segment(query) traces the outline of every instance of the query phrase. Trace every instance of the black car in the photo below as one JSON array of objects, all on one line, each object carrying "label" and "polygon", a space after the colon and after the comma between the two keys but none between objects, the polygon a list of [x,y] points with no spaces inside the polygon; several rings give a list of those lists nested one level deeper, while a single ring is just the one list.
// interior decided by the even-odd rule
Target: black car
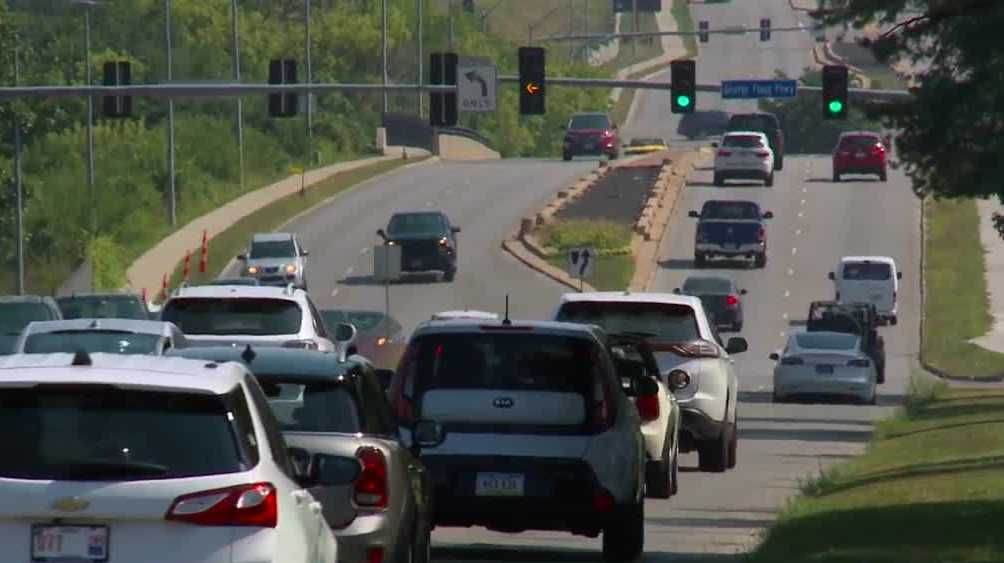
[{"label": "black car", "polygon": [[139,295],[128,293],[91,293],[87,294],[74,294],[70,296],[55,298],[64,319],[93,318],[113,318],[139,320],[150,320],[151,316],[149,310]]},{"label": "black car", "polygon": [[730,118],[728,112],[717,110],[711,111],[695,111],[694,113],[682,114],[678,128],[678,134],[686,137],[691,140],[711,136],[719,136],[726,132],[728,128],[728,123]]},{"label": "black car", "polygon": [[384,241],[385,245],[401,245],[401,271],[405,273],[441,272],[445,281],[453,281],[457,271],[457,235],[461,229],[451,225],[449,219],[443,211],[397,212],[390,219],[386,229],[380,229],[376,232]]},{"label": "black car", "polygon": [[746,114],[734,114],[729,119],[727,131],[751,131],[762,132],[767,136],[770,147],[775,154],[774,170],[782,170],[785,150],[784,134],[777,116],[771,113],[748,113]]},{"label": "black car", "polygon": [[806,331],[828,331],[854,334],[862,339],[862,346],[875,363],[878,384],[885,383],[885,367],[886,359],[884,339],[876,329],[883,323],[873,303],[854,303],[844,304],[833,301],[815,301],[810,304],[806,325]]},{"label": "black car", "polygon": [[738,288],[733,280],[725,277],[713,276],[691,276],[686,278],[682,287],[674,289],[674,293],[696,296],[701,300],[706,312],[719,330],[730,330],[736,332],[742,331],[744,317],[743,313],[742,296],[746,294],[747,290]]}]

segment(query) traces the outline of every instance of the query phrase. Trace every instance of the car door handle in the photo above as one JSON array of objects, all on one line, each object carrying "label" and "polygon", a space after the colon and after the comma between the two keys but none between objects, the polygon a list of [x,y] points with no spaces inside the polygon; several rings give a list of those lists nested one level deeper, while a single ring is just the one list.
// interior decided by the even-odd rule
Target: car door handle
[{"label": "car door handle", "polygon": [[291,493],[291,495],[298,505],[303,503],[307,496],[307,492],[303,490],[296,490]]},{"label": "car door handle", "polygon": [[312,514],[316,515],[320,515],[322,512],[322,503],[315,501],[309,504],[308,507]]}]

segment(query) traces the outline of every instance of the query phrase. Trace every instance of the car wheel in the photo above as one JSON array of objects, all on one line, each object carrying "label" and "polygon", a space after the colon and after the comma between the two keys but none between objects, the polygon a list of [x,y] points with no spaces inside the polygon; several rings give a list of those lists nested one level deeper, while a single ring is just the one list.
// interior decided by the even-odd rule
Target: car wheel
[{"label": "car wheel", "polygon": [[703,441],[698,447],[699,463],[699,469],[703,472],[723,472],[728,468],[729,454],[734,428],[734,424],[726,424],[719,438],[712,440]]},{"label": "car wheel", "polygon": [[841,180],[841,174],[835,170],[834,169],[832,176],[833,183],[834,182],[840,182]]},{"label": "car wheel", "polygon": [[877,378],[876,380],[878,384],[885,384],[885,364],[883,363],[881,364],[877,364]]},{"label": "car wheel", "polygon": [[667,434],[664,444],[661,460],[649,462],[646,466],[646,496],[650,498],[666,499],[670,497],[672,493],[672,480],[671,476],[672,462],[671,456],[672,449],[669,443],[670,436]]},{"label": "car wheel", "polygon": [[563,161],[569,161],[572,159],[572,155],[569,153],[566,152],[562,154],[562,157]]},{"label": "car wheel", "polygon": [[705,255],[697,253],[694,257],[694,267],[699,269],[704,267],[706,265],[707,259]]},{"label": "car wheel", "polygon": [[679,457],[679,439],[677,436],[677,440],[674,442],[672,456],[670,495],[675,495],[678,493],[679,485],[679,481],[678,477],[679,469],[678,461]]},{"label": "car wheel", "polygon": [[604,530],[602,536],[602,550],[604,560],[609,561],[625,562],[637,560],[642,554],[644,546],[644,502],[642,501],[630,505],[621,509],[618,514]]},{"label": "car wheel", "polygon": [[887,172],[882,170],[879,174],[879,178],[881,182],[887,182]]},{"label": "car wheel", "polygon": [[872,394],[870,399],[867,402],[867,404],[873,406],[877,404],[877,390],[874,390]]},{"label": "car wheel", "polygon": [[767,187],[772,187],[774,183],[774,174],[772,170],[765,178],[764,181],[764,185]]},{"label": "car wheel", "polygon": [[755,268],[765,268],[767,261],[766,253],[760,253],[755,256],[754,260],[754,264]]},{"label": "car wheel", "polygon": [[775,161],[774,166],[774,170],[783,170],[784,157],[782,153]]},{"label": "car wheel", "polygon": [[716,173],[713,176],[713,185],[719,187],[724,186],[724,180],[723,178],[720,174]]},{"label": "car wheel", "polygon": [[728,462],[728,468],[731,469],[736,467],[737,463],[738,439],[737,423],[734,423],[730,443],[729,441]]},{"label": "car wheel", "polygon": [[444,282],[450,282],[454,281],[456,273],[456,269],[452,268],[444,272],[443,276]]},{"label": "car wheel", "polygon": [[410,563],[430,563],[432,559],[431,556],[431,531],[427,530],[423,533],[415,532],[415,537],[409,549]]}]

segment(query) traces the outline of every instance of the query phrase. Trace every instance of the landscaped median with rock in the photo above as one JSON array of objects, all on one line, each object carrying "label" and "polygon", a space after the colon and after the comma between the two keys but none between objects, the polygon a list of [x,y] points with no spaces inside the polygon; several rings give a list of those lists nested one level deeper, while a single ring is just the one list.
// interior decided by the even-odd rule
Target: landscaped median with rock
[{"label": "landscaped median with rock", "polygon": [[[675,208],[681,191],[698,155],[699,151],[675,151],[669,150],[611,165],[605,164],[561,190],[539,211],[522,219],[521,223],[503,243],[503,247],[526,265],[571,288],[587,291],[604,290],[644,290],[654,278],[658,248]],[[593,247],[598,253],[594,276],[585,282],[572,278],[566,271],[568,249],[577,247]]]}]

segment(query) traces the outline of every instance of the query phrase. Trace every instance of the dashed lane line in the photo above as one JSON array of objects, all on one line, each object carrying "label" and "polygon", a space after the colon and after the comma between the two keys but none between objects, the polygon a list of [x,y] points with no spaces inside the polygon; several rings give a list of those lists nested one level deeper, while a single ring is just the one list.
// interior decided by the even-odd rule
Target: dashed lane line
[{"label": "dashed lane line", "polygon": [[339,292],[339,288],[335,288],[331,293],[331,297],[336,297]]}]

